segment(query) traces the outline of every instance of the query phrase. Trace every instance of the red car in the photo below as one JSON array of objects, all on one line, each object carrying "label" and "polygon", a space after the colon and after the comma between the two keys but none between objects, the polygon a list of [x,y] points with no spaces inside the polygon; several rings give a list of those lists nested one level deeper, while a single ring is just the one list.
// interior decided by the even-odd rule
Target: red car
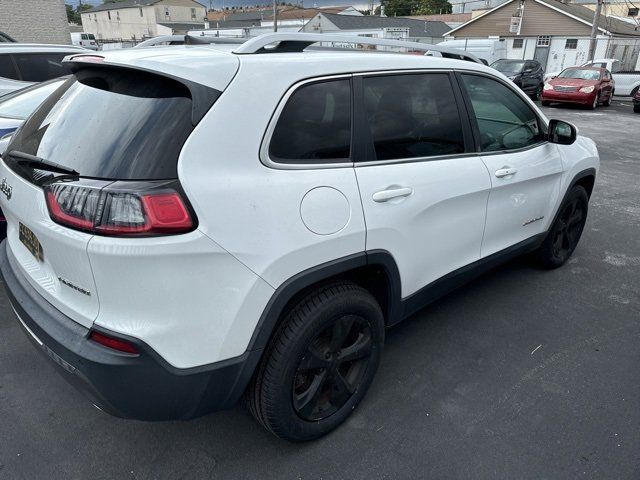
[{"label": "red car", "polygon": [[586,105],[593,110],[600,103],[606,106],[611,105],[615,89],[615,83],[609,71],[603,68],[585,67],[571,67],[564,70],[557,76],[545,83],[541,98],[543,107],[553,103],[569,103]]}]

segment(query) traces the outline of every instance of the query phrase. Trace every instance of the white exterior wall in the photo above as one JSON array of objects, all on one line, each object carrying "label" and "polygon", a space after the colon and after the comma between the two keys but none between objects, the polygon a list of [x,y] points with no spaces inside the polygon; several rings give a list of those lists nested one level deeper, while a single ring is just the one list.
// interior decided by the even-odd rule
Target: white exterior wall
[{"label": "white exterior wall", "polygon": [[137,39],[158,35],[155,11],[153,6],[109,10],[90,13],[85,13],[81,14],[83,31],[94,34],[98,40],[131,39],[135,37]]},{"label": "white exterior wall", "polygon": [[537,42],[537,38],[533,37],[518,37],[523,39],[523,47],[518,49],[513,48],[514,38],[509,38],[505,40],[506,45],[507,57],[505,58],[512,59],[533,59]]},{"label": "white exterior wall", "polygon": [[[158,26],[159,22],[189,22],[193,21],[191,8],[196,8],[196,20],[201,22],[206,13],[205,7],[181,6],[156,4],[158,5],[116,9],[89,13],[85,13],[81,15],[83,31],[94,34],[98,40],[113,40],[122,39],[126,40],[157,36],[171,30]],[[169,10],[169,16],[165,15],[165,8]]]},{"label": "white exterior wall", "polygon": [[[156,20],[158,23],[169,22],[202,22],[206,14],[206,9],[201,6],[192,5],[184,6],[169,5],[167,1],[154,5]],[[195,9],[195,19],[192,15],[192,8]],[[164,15],[168,9],[169,15]]]},{"label": "white exterior wall", "polygon": [[[546,71],[551,72],[561,71],[565,68],[578,65],[582,65],[588,61],[589,46],[590,42],[589,38],[578,38],[578,42],[577,49],[565,49],[567,38],[564,37],[560,38],[552,38],[550,48]],[[606,42],[602,42],[606,46]]]}]

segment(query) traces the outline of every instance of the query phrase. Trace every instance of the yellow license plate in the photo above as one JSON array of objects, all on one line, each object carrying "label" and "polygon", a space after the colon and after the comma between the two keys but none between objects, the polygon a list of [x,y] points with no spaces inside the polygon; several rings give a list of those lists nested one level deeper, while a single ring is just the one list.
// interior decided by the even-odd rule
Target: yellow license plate
[{"label": "yellow license plate", "polygon": [[38,261],[43,261],[43,250],[41,245],[39,241],[33,232],[27,227],[23,224],[19,222],[19,239]]}]

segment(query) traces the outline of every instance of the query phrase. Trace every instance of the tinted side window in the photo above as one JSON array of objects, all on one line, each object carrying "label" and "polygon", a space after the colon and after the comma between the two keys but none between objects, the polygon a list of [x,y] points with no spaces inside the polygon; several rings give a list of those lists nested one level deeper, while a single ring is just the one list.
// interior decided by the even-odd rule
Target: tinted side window
[{"label": "tinted side window", "polygon": [[16,80],[19,78],[15,69],[12,59],[10,55],[0,55],[0,77],[2,77]]},{"label": "tinted side window", "polygon": [[310,84],[301,87],[291,95],[281,113],[272,136],[269,151],[270,157],[277,161],[283,161],[287,163],[318,163],[322,161],[332,161],[345,160],[350,157],[351,143],[351,93],[350,82],[347,78]]},{"label": "tinted side window", "polygon": [[62,59],[68,54],[64,53],[54,53],[50,54],[14,54],[14,58],[24,81],[35,82],[40,82],[64,75],[67,73],[62,66]]},{"label": "tinted side window", "polygon": [[371,77],[363,79],[365,110],[370,128],[377,160],[383,160],[426,157],[461,153],[465,151],[462,124],[448,74],[407,74]]},{"label": "tinted side window", "polygon": [[474,75],[463,75],[464,83],[472,103],[480,134],[482,151],[488,152],[522,148],[538,143],[545,139],[538,119],[535,113],[524,100],[509,88],[497,81],[486,77]]}]

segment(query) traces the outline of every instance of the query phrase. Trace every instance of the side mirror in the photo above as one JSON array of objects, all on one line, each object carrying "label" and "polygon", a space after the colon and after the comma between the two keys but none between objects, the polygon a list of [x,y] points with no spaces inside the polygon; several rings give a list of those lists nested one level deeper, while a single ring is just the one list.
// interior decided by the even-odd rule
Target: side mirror
[{"label": "side mirror", "polygon": [[571,123],[555,119],[549,121],[548,132],[548,140],[552,143],[564,145],[571,145],[577,140],[577,128],[573,125]]}]

